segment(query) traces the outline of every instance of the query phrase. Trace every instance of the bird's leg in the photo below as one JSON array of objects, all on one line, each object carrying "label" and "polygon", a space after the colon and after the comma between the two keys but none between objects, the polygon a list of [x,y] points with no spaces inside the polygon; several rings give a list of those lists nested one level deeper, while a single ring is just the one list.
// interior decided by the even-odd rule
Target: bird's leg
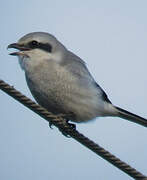
[{"label": "bird's leg", "polygon": [[[66,119],[66,122],[69,127],[74,130],[76,129],[76,125],[68,122],[69,120]],[[65,137],[70,138],[71,136],[67,133],[63,130],[65,129],[59,128],[60,131]]]},{"label": "bird's leg", "polygon": [[[65,125],[66,125],[70,128],[74,130],[76,129],[76,125],[71,123],[69,123],[70,118],[73,117],[73,114],[67,114],[69,115],[65,114],[57,114],[58,117],[62,117],[64,120]],[[65,136],[69,138],[71,137],[67,134],[69,133],[64,132],[64,130],[65,129],[59,128],[60,132]],[[52,129],[53,124],[51,119],[49,122],[49,126],[52,130],[53,128]]]},{"label": "bird's leg", "polygon": [[[56,114],[57,117],[61,117],[65,119],[67,118],[67,115],[65,114],[59,113],[61,114]],[[49,122],[49,126],[52,130],[53,128],[52,129],[53,124],[51,118]]]},{"label": "bird's leg", "polygon": [[76,129],[76,125],[72,123],[71,122],[70,124],[68,119],[66,119],[66,122],[69,126],[71,128],[74,130]]}]

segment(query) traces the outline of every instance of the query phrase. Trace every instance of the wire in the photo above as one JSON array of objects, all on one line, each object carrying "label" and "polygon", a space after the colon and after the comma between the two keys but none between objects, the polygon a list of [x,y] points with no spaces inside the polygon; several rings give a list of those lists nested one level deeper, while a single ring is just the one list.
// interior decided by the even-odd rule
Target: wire
[{"label": "wire", "polygon": [[126,163],[122,161],[118,158],[97,144],[80,133],[75,129],[71,128],[66,122],[64,118],[64,116],[59,116],[52,114],[54,113],[49,112],[44,108],[34,102],[30,99],[28,98],[18,91],[13,87],[6,83],[2,80],[0,80],[0,89],[30,109],[37,114],[42,117],[50,123],[56,126],[59,130],[73,138],[88,148],[95,153],[100,156],[107,161],[133,178],[137,180],[147,180],[147,176],[144,175]]}]

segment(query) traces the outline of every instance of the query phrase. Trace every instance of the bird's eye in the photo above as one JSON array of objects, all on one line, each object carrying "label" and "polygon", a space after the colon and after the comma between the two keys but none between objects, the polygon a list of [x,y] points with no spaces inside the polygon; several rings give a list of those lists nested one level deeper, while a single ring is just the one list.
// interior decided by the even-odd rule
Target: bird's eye
[{"label": "bird's eye", "polygon": [[35,40],[34,40],[30,42],[26,45],[31,49],[42,49],[43,50],[51,53],[52,49],[52,46],[50,44],[46,43],[42,43]]},{"label": "bird's eye", "polygon": [[36,41],[34,40],[30,42],[29,45],[30,47],[35,48],[40,44]]}]

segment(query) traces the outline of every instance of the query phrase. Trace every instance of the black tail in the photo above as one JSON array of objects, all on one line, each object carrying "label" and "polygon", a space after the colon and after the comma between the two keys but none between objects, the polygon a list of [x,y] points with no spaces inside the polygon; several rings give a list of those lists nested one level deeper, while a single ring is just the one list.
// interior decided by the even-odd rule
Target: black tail
[{"label": "black tail", "polygon": [[147,119],[141,117],[132,113],[120,108],[115,106],[115,107],[118,111],[118,117],[129,120],[130,121],[141,125],[147,127]]}]

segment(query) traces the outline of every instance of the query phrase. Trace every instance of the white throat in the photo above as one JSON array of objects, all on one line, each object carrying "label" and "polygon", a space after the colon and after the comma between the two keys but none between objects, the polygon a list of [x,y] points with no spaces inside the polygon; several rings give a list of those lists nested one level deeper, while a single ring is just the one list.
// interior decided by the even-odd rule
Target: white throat
[{"label": "white throat", "polygon": [[61,51],[53,53],[49,53],[39,49],[34,49],[29,51],[24,51],[24,53],[18,57],[20,66],[21,66],[22,70],[27,71],[32,67],[33,68],[39,66],[44,60],[55,61],[56,63],[60,63],[62,61],[63,57],[63,53],[59,52]]}]

